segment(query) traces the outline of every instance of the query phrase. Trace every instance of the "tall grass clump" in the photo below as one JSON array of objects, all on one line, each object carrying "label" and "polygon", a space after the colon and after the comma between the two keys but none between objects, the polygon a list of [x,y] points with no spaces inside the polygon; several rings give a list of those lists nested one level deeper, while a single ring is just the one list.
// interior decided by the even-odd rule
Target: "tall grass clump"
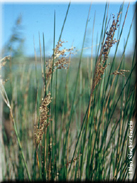
[{"label": "tall grass clump", "polygon": [[[132,178],[130,177],[129,166],[131,161],[135,162],[136,148],[136,143],[135,139],[136,127],[135,118],[136,114],[135,105],[135,95],[136,89],[134,80],[135,76],[135,55],[136,45],[132,58],[126,58],[125,53],[134,19],[131,22],[127,36],[121,57],[117,57],[118,46],[123,32],[126,19],[128,12],[129,4],[122,24],[121,20],[124,3],[120,6],[118,14],[108,21],[108,11],[109,5],[106,3],[102,25],[101,33],[98,46],[96,50],[96,56],[87,59],[83,57],[83,53],[90,13],[92,6],[90,6],[87,18],[81,51],[80,58],[70,57],[76,52],[74,47],[68,48],[63,47],[66,42],[62,40],[62,35],[69,11],[70,3],[69,3],[65,18],[62,26],[59,38],[56,45],[55,35],[56,31],[56,14],[54,14],[54,26],[53,53],[50,58],[46,58],[45,53],[45,37],[43,33],[42,38],[42,45],[40,33],[39,38],[40,57],[36,55],[34,43],[35,61],[29,59],[30,64],[24,63],[23,70],[21,64],[16,65],[12,56],[3,58],[0,62],[0,69],[6,68],[6,63],[11,70],[11,75],[4,75],[10,78],[0,78],[0,90],[4,101],[6,105],[2,108],[13,127],[13,134],[7,142],[6,140],[6,130],[3,126],[3,139],[5,143],[3,146],[5,158],[5,165],[3,169],[3,180],[15,179],[22,180],[28,179],[31,180],[119,180],[136,180],[136,164],[134,163]],[[131,120],[133,123],[133,139],[132,137],[133,148],[132,155],[129,160],[129,140],[130,126]],[[114,44],[116,48],[113,57],[109,57],[109,53]],[[17,67],[16,73],[13,66]],[[111,22],[109,27],[107,22]],[[118,35],[116,40],[116,34]]]}]

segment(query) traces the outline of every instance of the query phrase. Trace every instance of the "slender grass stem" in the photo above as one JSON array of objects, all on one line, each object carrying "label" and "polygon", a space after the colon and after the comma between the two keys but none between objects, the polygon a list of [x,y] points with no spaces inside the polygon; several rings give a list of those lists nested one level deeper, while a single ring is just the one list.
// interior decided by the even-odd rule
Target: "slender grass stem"
[{"label": "slender grass stem", "polygon": [[10,113],[13,124],[15,132],[17,139],[19,147],[20,148],[22,157],[26,170],[29,180],[31,180],[31,179],[28,169],[25,159],[22,147],[19,137],[16,126],[13,116],[12,110],[10,107]]}]

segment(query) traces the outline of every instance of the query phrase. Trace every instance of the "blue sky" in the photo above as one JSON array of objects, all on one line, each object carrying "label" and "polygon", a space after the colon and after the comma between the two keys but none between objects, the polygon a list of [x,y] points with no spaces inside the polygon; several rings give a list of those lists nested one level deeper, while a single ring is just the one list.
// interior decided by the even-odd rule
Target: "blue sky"
[{"label": "blue sky", "polygon": [[[56,11],[56,41],[57,43],[60,33],[61,29],[67,9],[69,3],[50,3],[52,4],[46,3],[19,3],[3,3],[2,6],[2,46],[7,42],[10,37],[12,33],[12,29],[14,26],[18,16],[22,14],[22,32],[24,39],[25,37],[24,50],[25,54],[29,56],[34,56],[34,51],[33,36],[35,40],[35,46],[37,51],[37,55],[39,55],[39,32],[42,44],[42,35],[44,32],[46,48],[46,53],[49,57],[52,54],[53,42],[54,14],[54,11]],[[63,45],[67,48],[71,47],[72,45],[76,47],[76,49],[80,50],[82,46],[83,37],[85,28],[86,21],[90,4],[91,3],[72,3],[70,7],[67,19],[64,30],[62,36],[62,40],[69,42]],[[96,11],[94,32],[93,45],[93,51],[95,54],[97,36],[98,34],[98,40],[100,35],[105,7],[105,3],[92,3],[90,15],[90,20],[88,24],[88,28],[85,46],[87,49],[83,50],[85,55],[90,55],[91,51],[91,44],[94,15]],[[132,20],[135,8],[135,3],[131,3],[129,9],[122,36],[121,39],[118,53],[122,54],[124,43],[127,37],[129,28]],[[135,24],[132,28],[126,52],[128,54],[133,52],[134,47],[135,29]],[[113,13],[117,16],[121,3],[118,4],[110,3],[108,17]],[[122,18],[122,23],[127,9],[128,4],[125,2]],[[113,46],[110,53],[112,55],[114,54],[115,46]],[[117,37],[117,31],[116,34]]]}]

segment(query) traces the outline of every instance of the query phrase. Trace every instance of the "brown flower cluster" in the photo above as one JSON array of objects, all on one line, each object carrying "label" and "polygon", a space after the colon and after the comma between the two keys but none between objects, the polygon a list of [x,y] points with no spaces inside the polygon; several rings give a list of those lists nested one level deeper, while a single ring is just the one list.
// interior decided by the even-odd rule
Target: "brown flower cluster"
[{"label": "brown flower cluster", "polygon": [[[65,49],[65,48],[61,50],[60,49],[62,46],[64,42],[65,41],[59,41],[56,46],[54,53],[51,58],[46,63],[46,78],[43,79],[46,79],[46,90],[47,90],[51,80],[52,74],[56,69],[68,69],[69,63],[68,59],[67,58],[68,55],[72,54],[72,52],[74,49],[73,47],[69,49]],[[34,126],[34,135],[36,143],[36,147],[38,147],[39,144],[42,139],[44,133],[44,129],[49,125],[48,121],[48,119],[50,123],[50,120],[52,120],[48,118],[51,117],[48,115],[49,111],[48,106],[51,102],[51,93],[49,92],[44,99],[43,101],[42,99],[42,103],[40,107],[40,122],[39,126],[37,125]],[[45,86],[44,89],[45,91]]]},{"label": "brown flower cluster", "polygon": [[129,72],[129,70],[121,70],[117,71],[118,70],[115,71],[111,74],[116,75],[121,75],[126,76],[124,74],[125,72]]},{"label": "brown flower cluster", "polygon": [[117,17],[117,19],[115,22],[115,16],[113,16],[113,21],[111,26],[108,32],[106,32],[106,36],[107,34],[104,44],[102,44],[101,52],[99,56],[96,64],[94,77],[93,82],[93,91],[100,80],[102,75],[103,75],[105,70],[107,66],[106,61],[108,57],[109,52],[110,48],[118,41],[115,39],[113,39],[115,32],[116,31],[118,26],[119,26],[118,21],[119,23],[119,17],[121,13],[122,12],[120,12]]},{"label": "brown flower cluster", "polygon": [[40,110],[40,123],[38,127],[38,125],[36,126],[35,124],[34,129],[34,134],[36,145],[37,147],[38,145],[42,139],[44,132],[44,128],[48,126],[48,120],[50,121],[50,119],[47,119],[50,117],[48,114],[49,111],[48,106],[51,102],[51,93],[49,92],[46,97],[42,100],[42,103],[39,110]]},{"label": "brown flower cluster", "polygon": [[103,51],[104,59],[105,61],[108,57],[108,54],[109,50],[113,45],[114,44],[118,41],[115,39],[113,41],[113,39],[115,32],[116,31],[118,26],[120,25],[118,23],[119,21],[120,12],[117,17],[117,19],[115,22],[115,16],[113,16],[113,21],[111,26],[109,30],[109,32],[106,32],[107,36],[107,37],[104,44]]},{"label": "brown flower cluster", "polygon": [[[72,47],[69,49],[63,48],[65,49],[60,50],[60,48],[64,45],[62,44],[66,42],[62,41],[59,41],[56,46],[55,50],[54,51],[54,55],[52,55],[51,59],[48,60],[48,62],[46,62],[46,77],[47,85],[46,89],[47,89],[50,83],[52,72],[55,72],[55,70],[60,69],[68,69],[69,65],[69,63],[70,63],[68,58],[67,57],[71,54],[73,53],[74,47]],[[53,59],[54,61],[54,66],[53,63]]]}]

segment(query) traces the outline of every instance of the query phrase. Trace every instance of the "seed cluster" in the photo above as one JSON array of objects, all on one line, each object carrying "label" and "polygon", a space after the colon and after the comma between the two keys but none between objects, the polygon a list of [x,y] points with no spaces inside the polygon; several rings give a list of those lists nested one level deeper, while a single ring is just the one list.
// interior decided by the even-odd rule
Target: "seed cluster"
[{"label": "seed cluster", "polygon": [[116,75],[121,75],[126,76],[124,74],[125,72],[129,72],[129,70],[121,70],[117,71],[118,70],[115,71],[111,74]]},{"label": "seed cluster", "polygon": [[[53,69],[53,73],[56,69],[63,69],[61,68],[68,69],[69,61],[67,58],[68,55],[72,54],[72,52],[74,49],[73,47],[69,49],[65,49],[65,48],[62,50],[59,49],[62,47],[63,43],[66,43],[63,41],[59,41],[56,46],[56,47],[54,51],[54,55],[52,55],[51,59],[49,59],[46,65],[46,77],[48,78],[46,78],[47,80],[52,73],[52,69]],[[54,67],[53,64],[53,58],[55,62],[54,63]],[[69,52],[68,53],[68,54],[65,53]]]},{"label": "seed cluster", "polygon": [[[65,68],[63,69],[68,69],[69,63],[68,59],[67,58],[68,55],[72,54],[72,52],[74,49],[73,47],[69,49],[65,49],[65,48],[61,50],[60,49],[62,46],[64,42],[65,41],[59,41],[56,46],[54,51],[54,55],[52,55],[51,59],[49,59],[46,63],[46,89],[47,89],[50,83],[52,74],[56,69],[60,69]],[[46,122],[49,120],[49,121],[52,120],[48,118],[51,117],[48,115],[49,111],[48,106],[51,102],[51,93],[49,92],[42,102],[42,103],[39,110],[40,112],[40,123],[39,127],[35,125],[34,128],[34,134],[36,143],[36,147],[37,147],[42,139],[44,132],[44,128],[48,126],[50,124]],[[54,66],[53,63],[53,59],[54,61]],[[69,54],[66,54],[67,53]]]},{"label": "seed cluster", "polygon": [[114,45],[117,41],[115,38],[113,41],[113,39],[115,32],[116,31],[118,26],[119,26],[118,21],[119,23],[119,20],[120,12],[117,17],[117,19],[115,22],[115,17],[113,14],[113,21],[111,26],[108,33],[107,31],[106,34],[107,36],[105,42],[103,46],[103,50],[104,60],[107,60],[108,56],[109,49],[113,46],[113,43]]},{"label": "seed cluster", "polygon": [[106,32],[106,36],[107,34],[104,44],[102,44],[102,46],[101,51],[96,64],[94,76],[93,82],[93,86],[92,91],[93,91],[100,80],[102,75],[103,75],[105,70],[107,66],[106,61],[108,57],[109,52],[110,48],[118,41],[115,39],[113,39],[116,29],[117,30],[119,19],[119,15],[120,17],[121,12],[120,12],[117,17],[117,19],[115,22],[115,16],[113,16],[113,21],[111,26],[108,32]]},{"label": "seed cluster", "polygon": [[38,145],[42,139],[42,137],[44,133],[44,128],[48,126],[48,122],[47,121],[50,116],[48,114],[49,111],[48,106],[51,102],[51,93],[49,92],[46,97],[42,100],[42,103],[39,110],[40,110],[40,123],[39,127],[35,125],[34,126],[34,135],[36,143],[36,146],[38,146]]},{"label": "seed cluster", "polygon": [[[74,47],[72,47],[69,49],[63,48],[65,49],[60,50],[60,48],[64,45],[62,44],[66,42],[60,40],[57,44],[55,49],[54,51],[54,55],[52,55],[51,59],[49,59],[46,63],[46,76],[47,86],[46,90],[47,89],[50,83],[52,72],[55,72],[55,70],[60,69],[68,69],[70,61],[69,63],[69,61],[67,57],[69,56],[67,55],[73,54]],[[54,60],[54,66],[53,63],[53,58]]]}]

